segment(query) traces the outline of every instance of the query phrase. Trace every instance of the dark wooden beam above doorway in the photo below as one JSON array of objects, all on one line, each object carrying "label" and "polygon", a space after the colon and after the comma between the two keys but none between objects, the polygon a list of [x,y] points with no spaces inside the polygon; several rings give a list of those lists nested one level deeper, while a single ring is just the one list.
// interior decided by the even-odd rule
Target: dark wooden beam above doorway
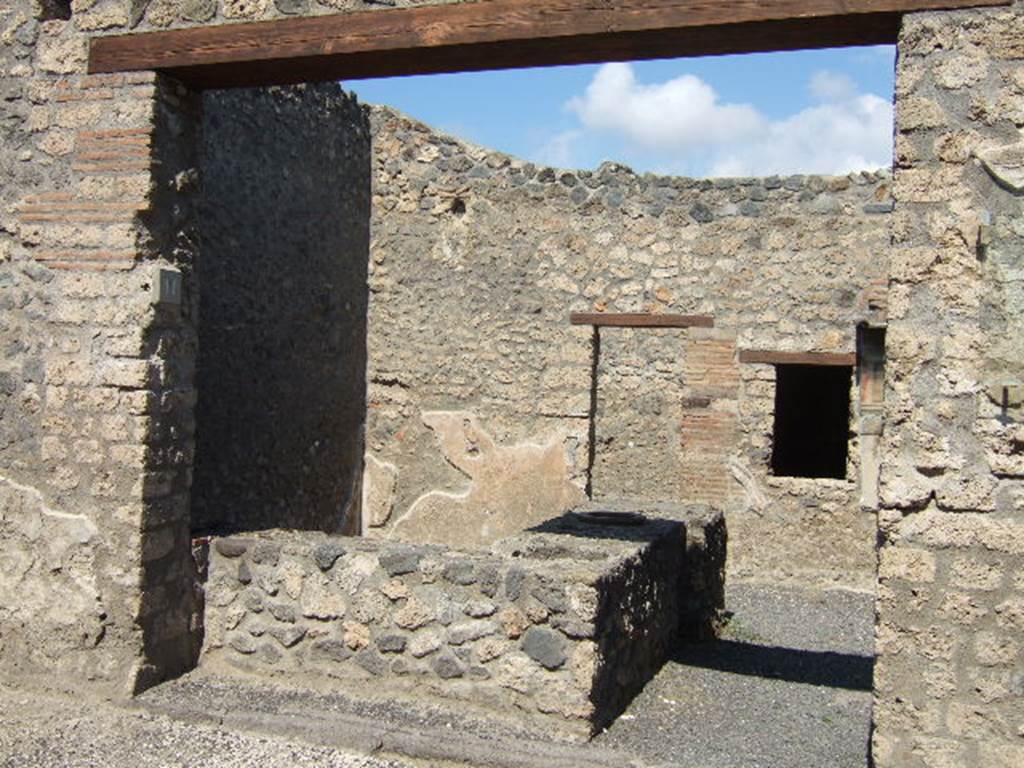
[{"label": "dark wooden beam above doorway", "polygon": [[805,352],[797,352],[773,350],[754,350],[740,349],[738,357],[740,363],[747,364],[756,363],[778,365],[806,365],[851,367],[857,365],[857,355],[853,353]]},{"label": "dark wooden beam above doorway", "polygon": [[907,12],[1010,4],[1008,0],[482,0],[471,2],[317,16],[92,38],[88,71],[98,73],[144,70],[163,70],[196,87],[221,87],[570,64],[891,43],[896,41],[901,15]]},{"label": "dark wooden beam above doorway", "polygon": [[604,327],[659,328],[689,328],[693,327],[708,328],[714,327],[714,317],[707,315],[690,315],[646,313],[570,313],[570,321],[571,325],[588,325]]}]

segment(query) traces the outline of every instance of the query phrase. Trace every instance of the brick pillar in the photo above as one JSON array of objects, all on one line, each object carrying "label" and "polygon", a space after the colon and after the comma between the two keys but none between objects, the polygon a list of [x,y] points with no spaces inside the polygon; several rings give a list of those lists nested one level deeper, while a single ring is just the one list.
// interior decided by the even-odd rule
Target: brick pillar
[{"label": "brick pillar", "polygon": [[[24,563],[10,580],[0,580],[0,602],[10,607],[0,639],[0,669],[60,676],[64,684],[91,684],[116,693],[127,693],[188,667],[194,654],[194,574],[189,545],[188,497],[191,471],[195,292],[188,275],[194,244],[190,228],[189,192],[194,178],[191,97],[181,86],[152,74],[53,77],[42,72],[27,84],[33,106],[29,121],[38,153],[46,157],[37,174],[19,176],[15,244],[6,272],[31,276],[35,293],[11,317],[31,321],[39,369],[23,367],[21,375],[37,379],[37,420],[24,411],[26,458],[0,453],[0,504],[5,512],[0,546]],[[175,306],[154,307],[151,292],[156,266],[180,270],[185,276],[183,301]],[[7,588],[19,598],[7,601]]]},{"label": "brick pillar", "polygon": [[729,457],[736,453],[738,445],[737,402],[740,378],[736,358],[735,334],[719,331],[692,329],[685,344],[683,378],[685,387],[681,420],[681,489],[684,500],[723,506],[731,499],[734,484],[728,464]]}]

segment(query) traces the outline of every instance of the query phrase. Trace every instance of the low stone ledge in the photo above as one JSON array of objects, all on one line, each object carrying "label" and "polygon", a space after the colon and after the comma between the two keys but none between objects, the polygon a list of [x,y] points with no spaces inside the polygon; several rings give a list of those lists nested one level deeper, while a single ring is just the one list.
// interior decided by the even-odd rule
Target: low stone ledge
[{"label": "low stone ledge", "polygon": [[[279,530],[215,540],[210,550],[205,619],[206,633],[201,664],[230,667],[261,675],[287,676],[291,684],[371,684],[376,692],[441,697],[553,728],[575,737],[589,737],[613,719],[661,666],[679,636],[682,622],[707,621],[685,592],[704,582],[693,575],[693,563],[688,566],[686,522],[652,519],[636,527],[586,524],[568,515],[497,543],[488,552],[464,552],[437,546]],[[708,632],[710,626],[681,628],[688,634]],[[709,517],[694,538],[704,540]]]}]

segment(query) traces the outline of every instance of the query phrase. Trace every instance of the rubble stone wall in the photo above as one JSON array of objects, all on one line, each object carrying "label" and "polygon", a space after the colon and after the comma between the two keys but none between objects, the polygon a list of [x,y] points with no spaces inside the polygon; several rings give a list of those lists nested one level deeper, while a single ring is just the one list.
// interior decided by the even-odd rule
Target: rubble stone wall
[{"label": "rubble stone wall", "polygon": [[[678,522],[654,521],[635,527],[589,526],[565,517],[496,544],[490,551],[462,552],[438,546],[284,531],[214,540],[210,552],[203,664],[283,676],[294,682],[313,676],[383,692],[445,698],[588,738],[620,712],[667,658],[680,631],[697,636],[712,630],[701,613],[687,613],[687,604],[704,601],[719,611],[723,552],[683,546],[687,528]],[[703,585],[686,574],[717,571],[719,583]],[[697,528],[722,528],[721,515],[698,519]],[[717,562],[702,562],[708,554]]]},{"label": "rubble stone wall", "polygon": [[[0,672],[5,675],[39,675],[64,686],[89,684],[122,694],[192,665],[196,654],[194,576],[189,550],[188,491],[191,470],[195,293],[191,282],[195,100],[174,83],[149,73],[93,77],[83,75],[85,39],[68,20],[41,20],[38,5],[19,1],[0,8],[0,83],[3,89],[3,139],[0,143],[0,308],[0,644]],[[171,308],[152,305],[152,286],[157,266],[181,272],[181,302]]]},{"label": "rubble stone wall", "polygon": [[334,83],[315,86],[214,91],[204,93],[201,149],[202,202],[199,213],[202,258],[198,264],[200,293],[196,462],[193,492],[193,530],[231,531],[281,527],[357,532],[366,398],[366,332],[370,186],[368,121],[363,109]]},{"label": "rubble stone wall", "polygon": [[1021,128],[1024,123],[1024,4],[1017,2],[1010,9],[906,16],[901,34],[896,96],[897,124],[894,225],[888,339],[886,423],[882,437],[880,582],[878,608],[874,756],[878,766],[1007,766],[1024,764],[1024,645],[1021,641],[1024,624],[1024,435],[1021,385],[1024,360],[1020,331],[1024,293],[1021,258],[1024,228]]},{"label": "rubble stone wall", "polygon": [[[642,497],[714,504],[729,511],[732,574],[871,587],[874,582],[874,513],[859,509],[857,423],[853,410],[847,480],[814,480],[774,477],[770,471],[774,397],[774,366],[737,362],[737,349],[854,352],[857,323],[884,319],[891,180],[886,172],[837,178],[805,177],[704,181],[643,175],[609,164],[592,173],[544,168],[467,144],[385,108],[373,108],[374,188],[370,278],[368,451],[363,500],[371,533],[473,546],[524,528],[555,507],[567,508],[589,489],[595,498]],[[646,312],[714,315],[712,329],[599,329],[568,324],[572,312]]]}]

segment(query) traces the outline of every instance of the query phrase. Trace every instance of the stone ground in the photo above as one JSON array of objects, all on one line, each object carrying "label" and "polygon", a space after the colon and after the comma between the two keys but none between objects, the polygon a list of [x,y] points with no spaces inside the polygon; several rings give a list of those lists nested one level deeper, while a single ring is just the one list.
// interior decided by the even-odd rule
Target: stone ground
[{"label": "stone ground", "polygon": [[734,615],[721,642],[684,646],[609,729],[594,740],[595,745],[639,754],[651,763],[708,768],[866,768],[871,708],[874,595],[842,590],[815,591],[737,583],[727,589],[727,606]]},{"label": "stone ground", "polygon": [[[812,591],[740,583],[729,588],[727,599],[734,616],[722,642],[684,646],[608,731],[582,746],[464,715],[456,716],[430,705],[354,699],[334,692],[298,692],[259,683],[195,673],[147,692],[128,708],[0,686],[0,767],[107,768],[277,766],[326,766],[342,768],[399,768],[410,765],[489,765],[555,768],[586,766],[684,766],[691,768],[865,768],[871,700],[873,596],[840,590]],[[383,757],[395,753],[415,756],[412,760]]]}]

